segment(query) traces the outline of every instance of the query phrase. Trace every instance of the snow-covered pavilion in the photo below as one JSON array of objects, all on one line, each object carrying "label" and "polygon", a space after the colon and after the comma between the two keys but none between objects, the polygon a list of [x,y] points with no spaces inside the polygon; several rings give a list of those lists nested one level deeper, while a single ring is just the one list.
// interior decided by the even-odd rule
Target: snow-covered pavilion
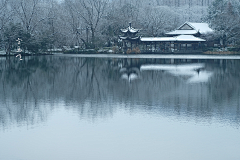
[{"label": "snow-covered pavilion", "polygon": [[139,46],[140,40],[140,36],[137,35],[138,32],[139,34],[140,29],[136,29],[131,26],[131,23],[129,23],[129,25],[126,29],[122,29],[120,30],[122,34],[122,35],[119,36],[119,38],[122,42],[123,53],[124,52],[130,52],[134,49],[132,48],[137,48],[138,44]]},{"label": "snow-covered pavilion", "polygon": [[207,24],[203,23],[192,23],[186,22],[176,30],[171,32],[167,33],[168,37],[143,37],[137,36],[137,33],[141,30],[132,28],[131,23],[129,23],[129,27],[126,29],[121,29],[121,31],[124,35],[118,37],[122,40],[123,44],[122,46],[124,50],[122,51],[125,53],[133,53],[137,51],[143,53],[143,52],[147,53],[151,52],[162,53],[190,53],[201,52],[203,44],[206,40],[203,39],[198,37],[200,35],[208,32],[212,32],[212,31],[208,26]]}]

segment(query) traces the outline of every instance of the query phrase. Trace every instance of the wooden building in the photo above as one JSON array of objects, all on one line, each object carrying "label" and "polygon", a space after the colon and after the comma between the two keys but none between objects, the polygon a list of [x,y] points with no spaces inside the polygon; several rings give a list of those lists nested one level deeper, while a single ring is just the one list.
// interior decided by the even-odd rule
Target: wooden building
[{"label": "wooden building", "polygon": [[206,42],[205,41],[205,40],[198,37],[196,37],[192,35],[178,35],[180,36],[168,37],[142,37],[141,40],[141,44],[140,49],[143,54],[143,52],[147,53],[149,52],[164,53],[193,53],[200,52],[202,48],[202,43]]}]

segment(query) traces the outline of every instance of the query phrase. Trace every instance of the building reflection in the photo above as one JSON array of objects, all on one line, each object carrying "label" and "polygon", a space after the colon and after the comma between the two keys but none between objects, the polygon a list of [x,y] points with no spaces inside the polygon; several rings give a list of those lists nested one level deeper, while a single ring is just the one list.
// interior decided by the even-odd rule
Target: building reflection
[{"label": "building reflection", "polygon": [[142,65],[140,69],[142,70],[140,71],[148,71],[155,70],[164,71],[168,72],[168,73],[178,77],[181,77],[187,81],[187,83],[200,83],[207,82],[212,75],[211,71],[206,71],[205,68],[205,64],[203,63],[191,63],[189,64],[152,64]]},{"label": "building reflection", "polygon": [[194,120],[211,122],[212,119],[218,118],[236,125],[240,125],[240,85],[238,68],[240,67],[240,61],[236,60],[204,60],[170,59],[103,59],[68,57],[46,56],[44,57],[29,57],[20,62],[15,59],[8,59],[0,62],[0,79],[1,83],[0,90],[0,122],[2,126],[7,126],[14,123],[21,124],[31,124],[40,123],[46,120],[53,110],[59,106],[59,104],[69,110],[73,110],[79,113],[79,117],[93,119],[107,117],[111,117],[120,108],[135,113],[140,111],[146,114],[158,114],[156,115],[179,117]]},{"label": "building reflection", "polygon": [[127,80],[130,83],[135,80],[140,78],[141,76],[140,70],[140,66],[139,65],[135,59],[122,59],[124,60],[120,60],[118,64],[119,67],[119,71],[121,75],[121,79]]}]

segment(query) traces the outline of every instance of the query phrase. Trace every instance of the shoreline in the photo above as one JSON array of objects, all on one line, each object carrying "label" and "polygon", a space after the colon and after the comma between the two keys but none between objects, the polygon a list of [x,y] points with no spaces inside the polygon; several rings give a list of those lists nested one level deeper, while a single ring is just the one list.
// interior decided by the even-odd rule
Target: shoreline
[{"label": "shoreline", "polygon": [[240,55],[238,54],[239,55],[232,54],[234,55],[226,54],[220,54],[222,55],[216,54],[128,54],[130,55],[122,54],[54,54],[54,56],[59,56],[76,57],[95,58],[135,58],[158,59],[225,59],[240,60]]},{"label": "shoreline", "polygon": [[[46,56],[50,55],[55,56],[77,57],[94,58],[137,58],[156,59],[225,59],[240,60],[240,54],[205,54],[207,53],[199,54],[98,54],[100,53],[92,54],[71,54],[57,53],[54,53],[50,54],[22,54],[22,57],[27,56]],[[2,55],[1,53],[0,57],[11,57],[16,56],[16,54],[6,55]]]}]

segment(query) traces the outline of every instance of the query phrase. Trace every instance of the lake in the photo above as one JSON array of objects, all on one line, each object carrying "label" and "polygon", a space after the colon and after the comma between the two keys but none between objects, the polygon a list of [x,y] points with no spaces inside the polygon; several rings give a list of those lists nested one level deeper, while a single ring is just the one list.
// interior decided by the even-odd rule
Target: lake
[{"label": "lake", "polygon": [[239,58],[230,57],[222,57],[202,56],[192,57],[187,55],[179,56],[155,56],[151,55],[139,58],[135,56],[131,57],[111,56],[87,57],[75,55],[55,55],[51,56],[35,56],[25,57],[21,62],[17,57],[0,58],[0,160],[162,160],[240,160],[240,154],[240,62]]}]

